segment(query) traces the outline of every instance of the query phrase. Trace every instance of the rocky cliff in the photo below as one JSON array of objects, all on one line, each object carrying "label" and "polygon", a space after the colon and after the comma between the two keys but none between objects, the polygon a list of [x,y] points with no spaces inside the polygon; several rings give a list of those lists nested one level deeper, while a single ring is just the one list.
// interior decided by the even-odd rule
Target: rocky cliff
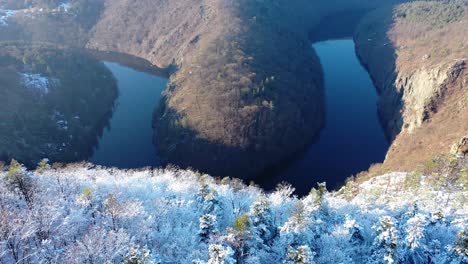
[{"label": "rocky cliff", "polygon": [[468,74],[466,70],[467,56],[467,40],[465,32],[468,27],[468,7],[465,1],[421,1],[382,8],[369,15],[363,20],[355,34],[358,53],[364,65],[366,65],[380,93],[379,110],[387,134],[393,141],[384,165],[391,169],[413,169],[416,164],[442,154],[448,154],[452,145],[468,134],[468,111],[467,104],[468,92],[467,88]]}]

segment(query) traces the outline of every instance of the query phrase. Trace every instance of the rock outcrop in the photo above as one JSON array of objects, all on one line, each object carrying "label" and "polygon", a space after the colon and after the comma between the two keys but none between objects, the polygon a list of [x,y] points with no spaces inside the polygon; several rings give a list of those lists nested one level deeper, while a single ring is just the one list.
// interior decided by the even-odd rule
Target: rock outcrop
[{"label": "rock outcrop", "polygon": [[468,134],[468,109],[466,101],[468,94],[466,87],[468,76],[466,69],[466,35],[464,31],[468,25],[468,8],[465,1],[454,1],[443,2],[432,1],[409,3],[380,9],[367,16],[360,25],[355,35],[359,57],[368,69],[380,93],[379,112],[388,136],[393,141],[384,165],[391,169],[412,169],[419,163],[439,155],[449,153],[452,145],[462,137]]},{"label": "rock outcrop", "polygon": [[463,157],[467,157],[468,155],[468,136],[465,136],[457,143],[453,145],[452,150],[452,154]]}]

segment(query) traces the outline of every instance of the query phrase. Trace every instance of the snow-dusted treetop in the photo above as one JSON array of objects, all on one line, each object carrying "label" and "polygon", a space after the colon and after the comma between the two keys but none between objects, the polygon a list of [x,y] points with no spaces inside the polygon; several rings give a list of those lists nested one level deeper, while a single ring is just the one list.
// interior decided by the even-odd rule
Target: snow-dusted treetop
[{"label": "snow-dusted treetop", "polygon": [[408,189],[400,185],[409,174],[403,173],[391,173],[354,186],[354,195],[350,198],[345,190],[335,193],[327,192],[324,185],[304,198],[293,197],[291,186],[283,186],[273,193],[265,193],[259,188],[245,185],[238,180],[228,179],[218,181],[208,176],[185,170],[170,169],[162,170],[123,170],[102,168],[89,165],[70,165],[66,168],[52,169],[43,161],[35,172],[28,172],[16,162],[0,174],[0,262],[5,263],[306,263],[462,263],[466,260],[467,218],[466,191],[431,187],[423,178],[419,189]]}]

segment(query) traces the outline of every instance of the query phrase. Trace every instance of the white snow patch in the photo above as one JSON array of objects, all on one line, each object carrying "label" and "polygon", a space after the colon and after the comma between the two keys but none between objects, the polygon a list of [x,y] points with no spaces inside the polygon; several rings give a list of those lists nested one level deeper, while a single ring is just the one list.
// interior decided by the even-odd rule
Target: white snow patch
[{"label": "white snow patch", "polygon": [[64,2],[62,3],[58,6],[59,11],[61,9],[62,9],[66,12],[68,12],[71,6],[70,2]]},{"label": "white snow patch", "polygon": [[43,95],[44,95],[48,94],[51,84],[58,82],[58,81],[59,80],[46,77],[40,74],[22,73],[21,74],[21,80],[25,87],[34,91],[38,92]]},{"label": "white snow patch", "polygon": [[14,10],[4,10],[0,9],[0,26],[7,26],[8,24],[7,22],[8,18],[16,14],[18,12]]}]

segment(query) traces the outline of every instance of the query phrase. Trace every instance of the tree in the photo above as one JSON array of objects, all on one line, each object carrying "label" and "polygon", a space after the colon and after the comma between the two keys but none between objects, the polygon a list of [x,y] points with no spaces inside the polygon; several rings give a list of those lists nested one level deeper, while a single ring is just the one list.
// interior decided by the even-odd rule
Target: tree
[{"label": "tree", "polygon": [[313,261],[314,255],[315,255],[307,245],[303,245],[301,246],[300,246],[295,249],[292,246],[288,247],[288,249],[286,259],[283,264],[314,264],[315,262]]},{"label": "tree", "polygon": [[425,228],[427,225],[427,220],[425,216],[419,213],[416,214],[406,222],[406,226],[405,230],[406,232],[405,243],[407,247],[405,259],[409,262],[417,263],[424,262],[427,257],[426,255],[427,251]]},{"label": "tree", "polygon": [[234,258],[234,252],[231,247],[227,246],[225,247],[221,245],[215,244],[209,246],[209,253],[210,259],[208,260],[208,264],[232,264],[236,263],[235,259]]},{"label": "tree", "polygon": [[396,221],[393,217],[389,216],[384,216],[379,219],[379,223],[376,224],[373,228],[377,234],[373,244],[373,251],[372,255],[369,260],[369,263],[387,263],[391,264],[398,260],[398,249],[399,233],[396,227]]},{"label": "tree", "polygon": [[205,214],[200,217],[199,222],[199,235],[201,238],[201,242],[205,242],[209,241],[210,237],[217,231],[216,224],[216,216],[214,215],[209,214]]},{"label": "tree", "polygon": [[49,160],[47,159],[43,159],[37,164],[36,171],[37,173],[41,173],[41,174],[45,172],[46,170],[50,169],[50,165],[48,164]]},{"label": "tree", "polygon": [[277,229],[273,222],[273,218],[269,202],[265,197],[261,197],[256,201],[255,201],[251,207],[249,214],[249,219],[250,229],[252,236],[249,242],[249,246],[252,250],[257,249],[267,249],[271,244],[273,240],[277,233]]},{"label": "tree", "polygon": [[452,251],[454,256],[453,261],[450,263],[468,263],[468,232],[467,230],[463,230],[458,233],[457,239],[453,247],[452,246]]},{"label": "tree", "polygon": [[30,176],[25,167],[13,159],[10,164],[9,169],[6,175],[5,174],[5,179],[6,185],[10,191],[16,192],[20,194],[24,199],[29,207],[32,207],[34,187],[33,181]]},{"label": "tree", "polygon": [[104,205],[111,218],[112,222],[112,228],[113,230],[117,230],[117,221],[119,216],[122,212],[122,210],[125,210],[116,198],[114,194],[109,194],[107,198],[104,201]]},{"label": "tree", "polygon": [[220,208],[220,204],[218,200],[218,195],[216,191],[211,189],[208,184],[204,183],[202,183],[198,193],[197,196],[197,200],[201,206],[202,212],[205,214],[215,214],[219,213]]},{"label": "tree", "polygon": [[127,254],[124,259],[124,264],[152,264],[154,263],[153,258],[151,254],[151,251],[145,246],[144,248],[140,249],[140,247],[132,243]]}]

